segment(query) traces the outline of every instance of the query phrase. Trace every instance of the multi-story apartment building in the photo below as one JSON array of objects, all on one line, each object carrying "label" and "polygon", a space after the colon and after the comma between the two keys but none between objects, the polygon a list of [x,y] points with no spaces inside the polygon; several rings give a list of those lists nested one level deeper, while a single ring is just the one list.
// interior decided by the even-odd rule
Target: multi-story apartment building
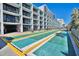
[{"label": "multi-story apartment building", "polygon": [[47,22],[51,22],[54,18],[53,19],[54,16],[49,10],[47,6],[45,5],[39,7],[39,8],[33,4],[31,3],[1,3],[0,6],[0,30],[1,34],[13,32],[20,32],[29,31],[38,30],[47,29],[49,27],[49,23]]},{"label": "multi-story apartment building", "polygon": [[13,32],[20,31],[20,27],[18,26],[22,25],[20,23],[20,15],[21,17],[20,12],[20,6],[21,8],[20,4],[16,3],[12,4],[12,3],[7,4],[9,3],[2,3],[4,4],[0,4],[0,12],[1,16],[0,14],[1,27],[1,34],[3,34],[7,32]]},{"label": "multi-story apartment building", "polygon": [[[41,28],[46,29],[47,29],[47,25],[48,27],[47,22],[47,21],[49,18],[47,16],[53,17],[47,14],[49,14],[50,13],[48,8],[46,4],[43,5],[38,8],[42,11],[43,11],[43,19],[42,17],[43,21],[42,24],[43,22],[43,27]],[[49,19],[52,20],[54,19]]]}]

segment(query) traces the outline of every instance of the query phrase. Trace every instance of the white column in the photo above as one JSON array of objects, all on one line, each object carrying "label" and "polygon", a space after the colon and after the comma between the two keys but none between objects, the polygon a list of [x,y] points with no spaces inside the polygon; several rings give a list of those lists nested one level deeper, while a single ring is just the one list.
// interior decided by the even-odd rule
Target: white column
[{"label": "white column", "polygon": [[38,10],[38,30],[40,30],[40,10]]},{"label": "white column", "polygon": [[47,12],[46,15],[46,30],[47,28],[47,18],[48,20],[47,16]]},{"label": "white column", "polygon": [[20,25],[21,23],[20,31],[23,32],[23,20],[22,9],[22,4],[21,2],[20,14],[21,18],[20,16]]},{"label": "white column", "polygon": [[34,29],[33,24],[33,5],[32,3],[31,9],[32,13],[31,14],[31,31],[33,31],[33,27]]},{"label": "white column", "polygon": [[41,29],[44,29],[44,10],[43,13],[43,28]]},{"label": "white column", "polygon": [[1,3],[1,34],[4,34],[4,30],[3,19],[3,3]]}]

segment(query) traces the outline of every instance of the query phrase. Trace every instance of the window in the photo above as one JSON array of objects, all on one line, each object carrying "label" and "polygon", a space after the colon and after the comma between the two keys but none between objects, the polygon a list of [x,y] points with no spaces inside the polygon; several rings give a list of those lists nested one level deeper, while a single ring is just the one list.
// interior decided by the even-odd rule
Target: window
[{"label": "window", "polygon": [[39,21],[35,20],[34,19],[33,24],[38,24],[38,22]]},{"label": "window", "polygon": [[43,20],[46,21],[46,18]]},{"label": "window", "polygon": [[30,30],[30,26],[28,25],[23,25],[23,31],[27,31]]},{"label": "window", "polygon": [[3,21],[6,22],[19,22],[19,17],[10,15],[8,14],[3,14]]},{"label": "window", "polygon": [[23,15],[28,16],[30,17],[31,15],[32,14],[28,12],[23,10]]},{"label": "window", "polygon": [[34,14],[33,13],[33,18],[36,19],[38,18],[38,16]]},{"label": "window", "polygon": [[31,20],[27,18],[23,18],[23,23],[28,24],[32,23],[31,22]]},{"label": "window", "polygon": [[7,15],[3,14],[3,19],[6,23],[6,16]]},{"label": "window", "polygon": [[40,22],[41,26],[43,22],[41,20]]},{"label": "window", "polygon": [[46,16],[46,13],[43,15]]},{"label": "window", "polygon": [[44,12],[40,11],[40,15],[43,15],[43,13]]},{"label": "window", "polygon": [[10,5],[3,3],[3,10],[10,11],[10,12],[19,13],[19,8],[14,7]]},{"label": "window", "polygon": [[44,19],[42,18],[44,17],[40,17],[40,20]]},{"label": "window", "polygon": [[47,7],[45,6],[44,10],[45,8],[45,12],[47,12]]},{"label": "window", "polygon": [[29,5],[25,3],[23,3],[22,6],[24,6],[26,8],[31,9],[31,5]]},{"label": "window", "polygon": [[38,9],[34,7],[33,6],[33,11],[36,12],[38,12]]}]

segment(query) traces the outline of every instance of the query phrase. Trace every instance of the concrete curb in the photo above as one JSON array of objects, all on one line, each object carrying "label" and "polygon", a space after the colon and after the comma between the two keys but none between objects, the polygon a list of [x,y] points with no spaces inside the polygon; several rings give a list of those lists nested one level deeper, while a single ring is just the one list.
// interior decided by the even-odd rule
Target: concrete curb
[{"label": "concrete curb", "polygon": [[71,34],[68,32],[69,35],[73,46],[75,51],[76,55],[79,56],[79,49],[74,41],[74,40]]}]

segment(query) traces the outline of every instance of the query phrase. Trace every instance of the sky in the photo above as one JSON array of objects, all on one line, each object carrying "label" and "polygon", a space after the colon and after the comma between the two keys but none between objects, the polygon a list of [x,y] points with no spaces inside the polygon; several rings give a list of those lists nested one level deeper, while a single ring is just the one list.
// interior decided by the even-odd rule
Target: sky
[{"label": "sky", "polygon": [[60,19],[64,19],[65,24],[67,24],[71,21],[71,17],[72,11],[74,8],[79,8],[79,3],[34,3],[34,5],[36,5],[38,7],[44,4],[46,4],[51,11],[55,14],[56,18]]}]

